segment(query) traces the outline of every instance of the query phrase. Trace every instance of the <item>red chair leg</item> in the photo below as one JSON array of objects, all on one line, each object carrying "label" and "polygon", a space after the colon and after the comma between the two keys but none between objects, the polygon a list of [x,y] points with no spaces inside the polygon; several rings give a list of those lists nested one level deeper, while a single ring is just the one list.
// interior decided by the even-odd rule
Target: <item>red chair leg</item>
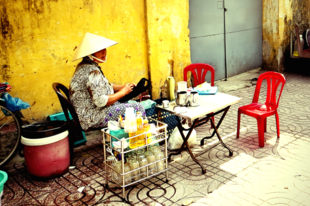
[{"label": "red chair leg", "polygon": [[265,120],[263,119],[257,119],[258,132],[259,146],[260,147],[264,147],[264,141],[265,143],[264,134],[264,128]]},{"label": "red chair leg", "polygon": [[266,132],[267,120],[267,118],[265,118],[264,125],[264,132]]},{"label": "red chair leg", "polygon": [[279,122],[279,117],[277,112],[275,113],[276,119],[277,133],[277,137],[279,138],[280,137],[280,133]]},{"label": "red chair leg", "polygon": [[238,114],[237,127],[237,138],[239,138],[240,122],[241,118],[241,114],[238,109]]}]

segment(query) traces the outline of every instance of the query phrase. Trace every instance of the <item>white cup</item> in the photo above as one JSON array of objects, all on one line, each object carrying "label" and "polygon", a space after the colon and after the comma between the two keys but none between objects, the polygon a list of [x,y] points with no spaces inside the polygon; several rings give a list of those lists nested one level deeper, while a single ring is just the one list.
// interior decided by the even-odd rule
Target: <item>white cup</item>
[{"label": "white cup", "polygon": [[164,108],[168,108],[169,106],[169,101],[167,100],[163,100],[163,106]]}]

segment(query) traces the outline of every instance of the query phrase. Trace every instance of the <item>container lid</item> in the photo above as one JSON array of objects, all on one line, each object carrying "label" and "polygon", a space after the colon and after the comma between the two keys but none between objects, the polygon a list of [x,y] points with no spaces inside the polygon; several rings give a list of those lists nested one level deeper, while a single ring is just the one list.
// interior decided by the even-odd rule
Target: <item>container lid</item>
[{"label": "container lid", "polygon": [[47,122],[37,123],[29,125],[23,126],[21,130],[21,134],[23,137],[32,139],[43,138],[53,136],[63,132],[67,130],[67,122],[65,121],[49,121]]},{"label": "container lid", "polygon": [[32,146],[40,146],[54,143],[59,141],[67,137],[68,137],[69,132],[67,130],[63,132],[55,135],[43,138],[27,138],[23,136],[21,136],[21,142],[23,145]]},{"label": "container lid", "polygon": [[[3,186],[8,179],[8,176],[6,172],[2,171],[0,171],[0,188],[4,189],[3,188]],[[1,189],[0,192],[2,191]]]}]

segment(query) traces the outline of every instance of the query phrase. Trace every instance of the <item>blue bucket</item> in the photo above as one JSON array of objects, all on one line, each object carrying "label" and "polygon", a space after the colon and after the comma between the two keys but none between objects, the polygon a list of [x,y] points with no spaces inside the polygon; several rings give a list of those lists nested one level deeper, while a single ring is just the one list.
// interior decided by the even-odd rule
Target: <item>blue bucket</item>
[{"label": "blue bucket", "polygon": [[6,172],[2,171],[0,171],[0,194],[3,190],[4,185],[8,179],[8,176]]}]

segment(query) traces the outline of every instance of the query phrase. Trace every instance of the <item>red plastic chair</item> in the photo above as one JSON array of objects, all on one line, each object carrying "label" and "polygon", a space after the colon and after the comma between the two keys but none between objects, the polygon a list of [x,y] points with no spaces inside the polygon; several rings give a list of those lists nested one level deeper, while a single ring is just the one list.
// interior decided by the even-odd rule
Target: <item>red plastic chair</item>
[{"label": "red plastic chair", "polygon": [[[214,86],[215,70],[211,65],[203,63],[193,63],[195,64],[188,65],[188,66],[184,68],[183,75],[184,81],[187,81],[187,74],[190,70],[194,78],[194,87],[205,82],[205,77],[208,71],[212,72],[211,73],[211,83],[210,81],[211,86]],[[215,124],[214,118],[213,116],[212,119]],[[212,124],[211,127],[212,128],[213,128]]]},{"label": "red plastic chair", "polygon": [[[254,95],[253,100],[251,104],[240,107],[239,106],[238,113],[237,136],[239,139],[240,121],[241,114],[249,115],[257,119],[259,144],[259,147],[264,147],[264,132],[266,132],[267,119],[266,118],[274,114],[276,118],[277,134],[278,139],[280,136],[279,122],[279,118],[277,110],[282,91],[286,81],[285,77],[281,74],[276,72],[266,72],[262,74],[258,78]],[[263,80],[267,80],[267,93],[266,102],[263,104],[258,103],[259,96],[261,87]],[[278,88],[281,83],[282,85],[277,98],[277,94]]]},{"label": "red plastic chair", "polygon": [[215,86],[214,85],[215,69],[210,65],[202,63],[194,63],[184,68],[183,74],[184,80],[185,81],[187,81],[187,74],[190,70],[194,78],[194,87],[204,82],[205,82],[205,77],[208,71],[212,72],[211,73],[211,86]]}]

